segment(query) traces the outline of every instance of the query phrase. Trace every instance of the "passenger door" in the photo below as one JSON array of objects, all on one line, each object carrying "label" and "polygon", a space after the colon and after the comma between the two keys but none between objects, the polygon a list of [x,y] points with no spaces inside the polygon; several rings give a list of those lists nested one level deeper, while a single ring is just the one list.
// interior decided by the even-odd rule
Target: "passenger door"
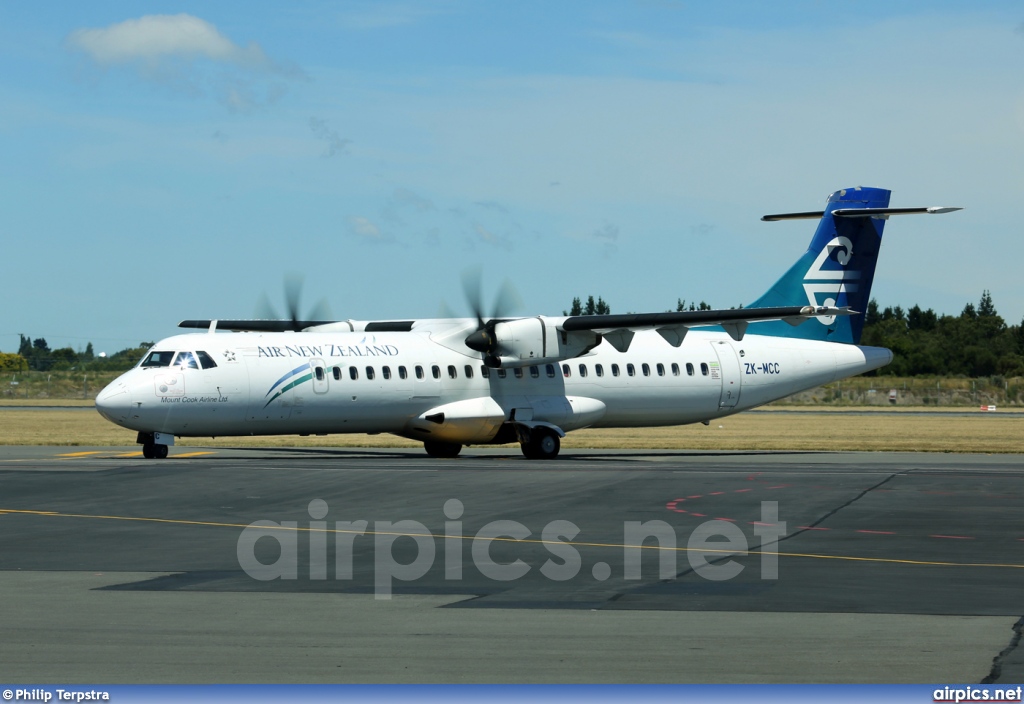
[{"label": "passenger door", "polygon": [[[713,341],[711,345],[714,350],[718,360],[718,366],[721,379],[721,392],[719,408],[731,408],[736,406],[739,400],[742,382],[741,371],[738,357],[732,345],[728,341]],[[714,376],[715,368],[714,362],[712,362],[712,376]]]}]

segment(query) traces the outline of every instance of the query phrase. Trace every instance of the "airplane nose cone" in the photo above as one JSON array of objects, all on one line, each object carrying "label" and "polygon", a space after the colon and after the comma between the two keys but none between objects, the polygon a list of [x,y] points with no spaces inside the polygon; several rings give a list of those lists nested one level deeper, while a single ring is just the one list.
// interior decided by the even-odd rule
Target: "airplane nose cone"
[{"label": "airplane nose cone", "polygon": [[123,424],[128,418],[132,403],[132,399],[128,385],[123,382],[115,381],[103,389],[97,397],[95,403],[98,412],[107,419],[116,424]]}]

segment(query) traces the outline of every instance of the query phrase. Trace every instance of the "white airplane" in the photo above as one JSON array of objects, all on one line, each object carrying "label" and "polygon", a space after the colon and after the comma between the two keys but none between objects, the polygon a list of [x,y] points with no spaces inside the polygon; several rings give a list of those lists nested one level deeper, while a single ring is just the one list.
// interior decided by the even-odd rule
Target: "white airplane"
[{"label": "white airplane", "polygon": [[564,433],[582,428],[665,426],[708,422],[814,387],[882,367],[893,359],[889,349],[858,346],[885,222],[891,214],[946,213],[960,208],[889,208],[889,190],[856,187],[831,194],[823,211],[764,216],[761,220],[820,219],[809,248],[768,292],[746,309],[615,315],[509,317],[366,321],[289,320],[185,320],[178,327],[207,330],[160,340],[139,364],[106,387],[96,398],[97,411],[113,423],[137,431],[145,458],[165,458],[176,437],[390,433],[422,442],[429,456],[455,457],[464,445],[519,442],[526,458],[556,458]]}]

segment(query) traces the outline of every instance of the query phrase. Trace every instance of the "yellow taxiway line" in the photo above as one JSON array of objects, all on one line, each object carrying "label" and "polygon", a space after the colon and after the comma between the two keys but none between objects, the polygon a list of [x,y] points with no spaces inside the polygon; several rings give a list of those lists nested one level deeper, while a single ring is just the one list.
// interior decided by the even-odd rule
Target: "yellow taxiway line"
[{"label": "yellow taxiway line", "polygon": [[[902,558],[886,558],[760,550],[742,551],[719,549],[679,547],[665,547],[658,545],[636,545],[575,541],[554,541],[539,539],[519,539],[510,537],[478,538],[474,536],[452,536],[464,540],[485,540],[500,542],[551,545],[569,545],[577,547],[594,547],[620,549],[631,548],[648,550],[730,555],[773,555],[781,557],[924,566],[1024,569],[1024,564],[1006,563],[983,563],[917,560]],[[171,525],[228,528],[249,528],[250,524],[129,516],[82,514],[0,508],[0,514],[138,522],[158,523]],[[389,531],[362,531],[282,526],[257,526],[261,530],[275,530],[299,532],[366,535],[364,536],[383,535],[402,537],[436,537],[431,534]]]}]

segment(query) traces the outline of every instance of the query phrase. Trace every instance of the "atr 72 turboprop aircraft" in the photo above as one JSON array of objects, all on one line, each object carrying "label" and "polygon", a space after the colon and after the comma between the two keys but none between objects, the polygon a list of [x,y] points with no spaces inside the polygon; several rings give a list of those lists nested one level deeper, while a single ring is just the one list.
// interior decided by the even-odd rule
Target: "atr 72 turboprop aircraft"
[{"label": "atr 72 turboprop aircraft", "polygon": [[768,215],[761,220],[819,219],[810,247],[770,290],[747,308],[623,315],[502,317],[367,321],[286,320],[185,320],[178,327],[206,329],[204,333],[174,336],[158,342],[136,367],[119,377],[97,396],[96,409],[113,423],[137,431],[145,458],[165,458],[175,437],[355,433],[389,433],[423,442],[428,455],[454,458],[464,445],[519,442],[526,458],[556,458],[565,432],[588,427],[637,427],[704,423],[820,385],[882,367],[893,359],[889,349],[858,346],[885,223],[892,214],[945,213],[959,208],[889,208],[889,190],[853,187],[831,194],[823,211]]}]

